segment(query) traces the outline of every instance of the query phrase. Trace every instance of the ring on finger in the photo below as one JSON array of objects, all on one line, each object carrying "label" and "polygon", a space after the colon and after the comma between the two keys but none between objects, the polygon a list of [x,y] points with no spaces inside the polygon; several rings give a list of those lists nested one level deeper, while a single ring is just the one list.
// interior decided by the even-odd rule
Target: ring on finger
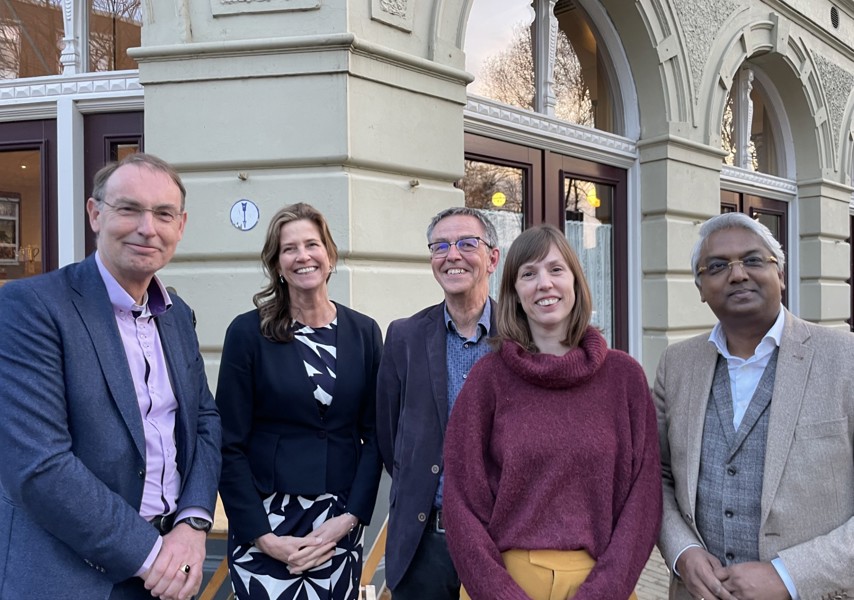
[{"label": "ring on finger", "polygon": [[190,565],[185,563],[179,569],[179,571],[184,573],[185,575],[189,575],[191,569]]}]

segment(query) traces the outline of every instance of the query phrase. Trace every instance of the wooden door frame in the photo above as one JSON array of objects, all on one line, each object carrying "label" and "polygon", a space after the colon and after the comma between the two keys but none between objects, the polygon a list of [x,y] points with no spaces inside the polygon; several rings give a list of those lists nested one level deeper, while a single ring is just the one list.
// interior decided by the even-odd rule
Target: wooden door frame
[{"label": "wooden door frame", "polygon": [[[781,225],[780,229],[783,239],[779,240],[785,257],[788,261],[789,236],[788,221],[788,203],[784,201],[763,197],[757,195],[722,189],[720,193],[722,208],[729,208],[731,212],[741,212],[754,219],[758,212],[770,213],[779,216]],[[782,290],[782,302],[783,306],[788,306],[788,285]],[[784,270],[784,279],[788,279],[788,270]]]},{"label": "wooden door frame", "polygon": [[[84,196],[87,200],[91,196],[94,177],[98,170],[108,163],[115,160],[117,147],[121,144],[138,144],[140,151],[144,151],[144,115],[142,111],[129,111],[118,113],[96,113],[84,115],[83,120],[84,142],[84,172],[85,192]],[[85,254],[88,255],[96,249],[96,238],[90,226],[84,201],[82,209],[84,213],[84,226]]]},{"label": "wooden door frame", "polygon": [[613,270],[614,299],[613,348],[629,351],[628,296],[628,171],[624,169],[558,153],[466,133],[465,138],[465,160],[474,160],[524,169],[526,173],[525,192],[526,201],[523,210],[523,229],[539,223],[551,223],[563,232],[566,206],[563,190],[563,176],[567,175],[612,186],[614,190],[614,202],[612,218],[614,227],[613,248],[614,263]]},{"label": "wooden door frame", "polygon": [[[566,210],[566,197],[563,190],[564,177],[571,177],[610,186],[614,189],[612,213],[613,239],[613,296],[614,302],[613,313],[614,317],[612,347],[629,352],[628,295],[628,173],[625,169],[559,154],[547,153],[546,162],[547,181],[558,188],[548,190],[550,222],[563,230]],[[558,177],[551,176],[556,172]],[[553,206],[556,198],[557,205]]]},{"label": "wooden door frame", "polygon": [[47,272],[58,268],[58,205],[57,182],[57,142],[56,119],[47,119],[43,120],[0,123],[0,139],[8,141],[0,141],[0,152],[21,150],[38,151],[40,160],[41,222],[42,248],[42,272]]}]

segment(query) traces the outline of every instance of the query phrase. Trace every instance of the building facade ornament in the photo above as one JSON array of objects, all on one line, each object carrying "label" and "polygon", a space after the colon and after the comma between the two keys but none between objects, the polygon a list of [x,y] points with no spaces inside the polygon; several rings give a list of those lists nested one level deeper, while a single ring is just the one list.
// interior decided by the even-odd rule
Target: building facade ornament
[{"label": "building facade ornament", "polygon": [[371,11],[371,18],[374,20],[406,32],[412,32],[413,26],[413,2],[409,0],[372,0]]},{"label": "building facade ornament", "polygon": [[684,43],[687,51],[694,93],[694,101],[698,101],[704,71],[708,60],[712,53],[712,47],[719,31],[723,28],[723,24],[739,9],[739,4],[731,0],[708,0],[704,2],[696,2],[689,0],[672,0],[681,25]]},{"label": "building facade ornament", "polygon": [[407,4],[408,4],[407,0],[380,0],[380,9],[383,11],[395,16],[402,17],[406,15]]},{"label": "building facade ornament", "polygon": [[854,85],[854,74],[846,70],[819,53],[813,53],[814,62],[818,71],[825,94],[831,128],[833,132],[838,131],[843,122],[845,108]]}]

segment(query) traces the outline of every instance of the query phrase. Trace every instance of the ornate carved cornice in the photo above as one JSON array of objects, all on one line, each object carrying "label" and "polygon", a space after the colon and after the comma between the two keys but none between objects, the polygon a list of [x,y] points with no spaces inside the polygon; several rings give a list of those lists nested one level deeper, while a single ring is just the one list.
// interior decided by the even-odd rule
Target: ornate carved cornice
[{"label": "ornate carved cornice", "polygon": [[558,119],[500,104],[478,96],[469,96],[465,112],[466,120],[470,123],[477,121],[510,128],[518,130],[530,137],[534,137],[602,150],[628,158],[634,159],[637,153],[636,145],[632,140],[610,133],[564,122]]}]

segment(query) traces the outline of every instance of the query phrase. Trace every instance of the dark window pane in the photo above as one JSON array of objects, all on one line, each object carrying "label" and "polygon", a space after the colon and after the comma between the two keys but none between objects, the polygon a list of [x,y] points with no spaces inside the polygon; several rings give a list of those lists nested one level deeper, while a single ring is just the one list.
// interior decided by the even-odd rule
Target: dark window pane
[{"label": "dark window pane", "polygon": [[614,247],[613,222],[614,196],[614,186],[568,177],[564,177],[564,192],[566,200],[565,234],[567,239],[577,254],[590,287],[593,303],[593,314],[590,323],[600,329],[608,342],[613,348],[614,308],[614,265],[613,261]]},{"label": "dark window pane", "polygon": [[43,269],[42,211],[40,153],[36,150],[0,152],[0,216],[0,285],[7,280],[25,277],[41,273]]},{"label": "dark window pane", "polygon": [[523,226],[523,207],[525,202],[526,176],[525,169],[474,160],[465,160],[466,174],[458,186],[464,190],[466,206],[482,211],[495,227],[498,235],[500,258],[498,268],[490,280],[490,295],[496,299],[505,257],[513,240],[521,233]]}]

